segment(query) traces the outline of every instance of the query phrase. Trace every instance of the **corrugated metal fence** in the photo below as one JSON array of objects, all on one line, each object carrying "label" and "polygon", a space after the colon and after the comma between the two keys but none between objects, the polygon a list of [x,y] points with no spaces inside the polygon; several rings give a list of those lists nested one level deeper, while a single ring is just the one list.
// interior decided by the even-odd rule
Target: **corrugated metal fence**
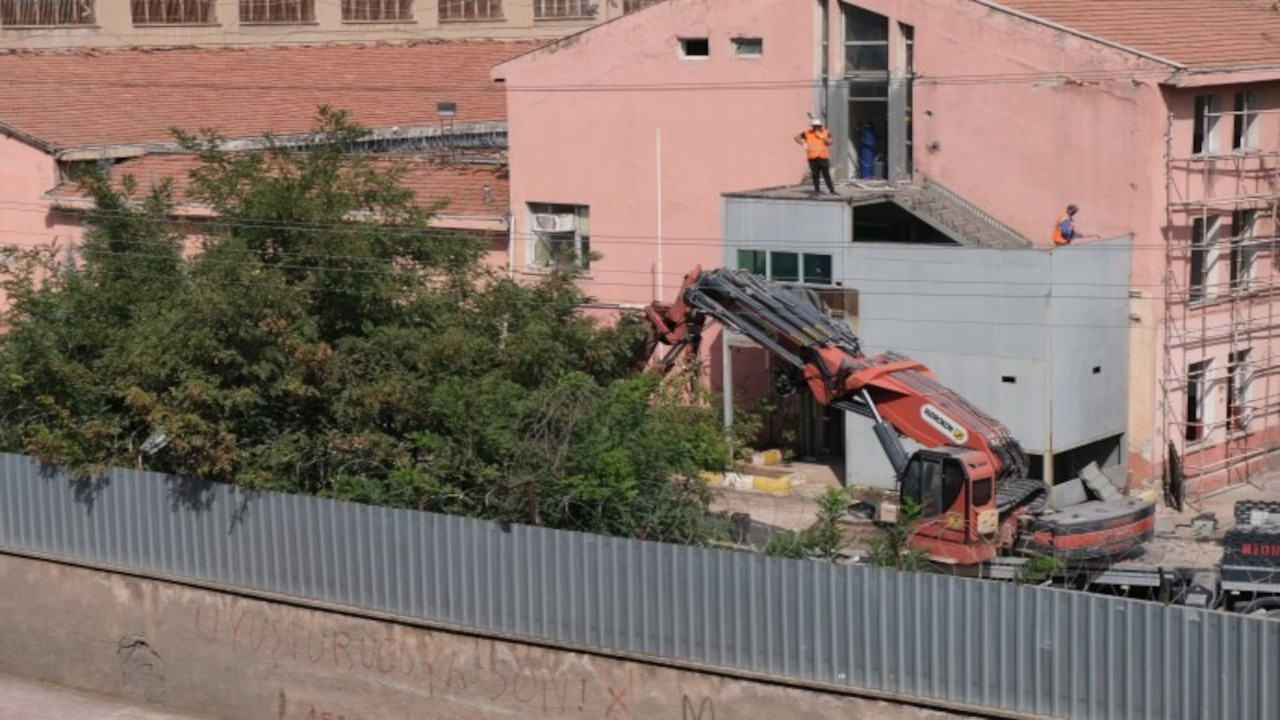
[{"label": "corrugated metal fence", "polygon": [[1011,584],[760,557],[750,554],[611,538],[274,493],[251,494],[232,487],[186,481],[157,474],[118,470],[93,483],[76,483],[24,456],[0,455],[0,546],[303,597],[597,650],[617,650],[824,683],[935,698],[1031,714],[1079,718],[1280,718],[1280,622]]}]

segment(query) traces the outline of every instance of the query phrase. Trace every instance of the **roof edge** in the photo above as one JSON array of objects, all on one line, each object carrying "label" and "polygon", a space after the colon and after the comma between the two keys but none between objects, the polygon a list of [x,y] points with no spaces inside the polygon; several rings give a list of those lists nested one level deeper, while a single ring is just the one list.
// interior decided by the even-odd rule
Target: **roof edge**
[{"label": "roof edge", "polygon": [[0,132],[5,134],[47,154],[54,154],[57,150],[57,146],[50,142],[46,141],[22,131],[0,120]]},{"label": "roof edge", "polygon": [[1242,66],[1210,66],[1190,67],[1175,73],[1162,83],[1174,87],[1203,87],[1216,85],[1261,82],[1280,80],[1280,63],[1273,64]]},{"label": "roof edge", "polygon": [[1000,4],[991,0],[972,0],[976,3],[1021,19],[1076,36],[1089,41],[1093,42],[1184,71],[1187,65],[1150,53],[1095,35],[1018,10]]}]

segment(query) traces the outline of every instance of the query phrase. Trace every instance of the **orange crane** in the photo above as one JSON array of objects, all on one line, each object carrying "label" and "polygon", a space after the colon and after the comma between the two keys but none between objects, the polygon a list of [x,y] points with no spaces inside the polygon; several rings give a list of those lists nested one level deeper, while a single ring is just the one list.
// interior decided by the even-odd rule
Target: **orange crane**
[{"label": "orange crane", "polygon": [[[662,360],[668,370],[682,354],[696,354],[704,326],[711,319],[753,340],[782,360],[788,369],[774,383],[781,392],[805,385],[817,402],[872,418],[873,429],[896,474],[900,496],[918,503],[923,514],[912,534],[913,546],[935,561],[960,565],[980,565],[1004,553],[1041,553],[1072,561],[1119,557],[1132,553],[1150,540],[1154,532],[1155,504],[1126,497],[1109,501],[1095,500],[1059,513],[1046,509],[1047,489],[1041,481],[1027,478],[1027,454],[1002,424],[944,385],[923,364],[893,352],[865,356],[859,340],[845,324],[830,321],[815,303],[791,290],[744,271],[695,269],[688,274],[674,303],[655,302],[645,309],[651,328],[649,350],[661,343],[671,347]],[[924,448],[908,456],[899,436],[909,437]]]}]

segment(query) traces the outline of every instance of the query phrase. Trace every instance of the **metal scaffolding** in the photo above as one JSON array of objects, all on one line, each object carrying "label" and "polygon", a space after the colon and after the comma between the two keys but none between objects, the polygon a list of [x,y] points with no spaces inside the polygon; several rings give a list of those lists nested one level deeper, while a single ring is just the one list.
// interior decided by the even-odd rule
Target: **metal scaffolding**
[{"label": "metal scaffolding", "polygon": [[[1280,207],[1280,151],[1254,148],[1280,148],[1280,129],[1274,142],[1263,143],[1247,135],[1270,112],[1251,108],[1237,100],[1234,110],[1222,111],[1207,105],[1197,112],[1201,123],[1193,139],[1195,155],[1175,155],[1172,114],[1166,125],[1166,213],[1164,235],[1163,369],[1160,377],[1159,448],[1171,448],[1183,461],[1187,499],[1192,503],[1219,488],[1244,483],[1267,462],[1280,430],[1280,311],[1280,277],[1277,229]],[[1220,152],[1208,138],[1221,139],[1225,125],[1234,129],[1232,149]]]}]

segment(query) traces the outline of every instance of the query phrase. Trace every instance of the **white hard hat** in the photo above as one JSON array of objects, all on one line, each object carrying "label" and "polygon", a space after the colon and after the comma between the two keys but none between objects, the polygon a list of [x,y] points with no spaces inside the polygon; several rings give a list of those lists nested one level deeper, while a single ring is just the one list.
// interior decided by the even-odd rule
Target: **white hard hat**
[{"label": "white hard hat", "polygon": [[822,118],[818,117],[811,117],[811,125],[815,126],[819,126],[823,124]]}]

